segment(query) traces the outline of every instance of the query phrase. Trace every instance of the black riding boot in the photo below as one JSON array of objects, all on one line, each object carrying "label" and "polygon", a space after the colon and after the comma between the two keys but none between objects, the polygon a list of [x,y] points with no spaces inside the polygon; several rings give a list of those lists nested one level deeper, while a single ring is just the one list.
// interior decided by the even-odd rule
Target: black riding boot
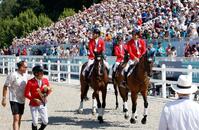
[{"label": "black riding boot", "polygon": [[107,68],[106,67],[107,71],[108,76],[109,74],[109,69]]},{"label": "black riding boot", "polygon": [[40,130],[44,130],[47,125],[46,125],[42,123],[40,128],[38,129]]},{"label": "black riding boot", "polygon": [[89,73],[89,71],[85,70],[85,79],[88,83],[88,81],[89,77],[88,79]]},{"label": "black riding boot", "polygon": [[32,123],[32,130],[37,130],[37,126],[34,126]]},{"label": "black riding boot", "polygon": [[116,72],[113,71],[112,74],[112,79],[115,79]]}]

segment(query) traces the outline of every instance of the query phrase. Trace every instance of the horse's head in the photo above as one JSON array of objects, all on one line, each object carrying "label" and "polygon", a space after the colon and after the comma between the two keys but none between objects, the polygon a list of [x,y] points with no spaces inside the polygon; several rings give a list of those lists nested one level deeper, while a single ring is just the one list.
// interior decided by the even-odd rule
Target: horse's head
[{"label": "horse's head", "polygon": [[154,61],[154,52],[150,53],[151,52],[146,52],[140,60],[140,62],[144,63],[143,64],[143,67],[147,73],[147,74],[150,78],[152,75],[152,69]]},{"label": "horse's head", "polygon": [[99,53],[95,52],[94,66],[94,71],[97,72],[98,75],[102,75],[102,71],[101,71],[103,68],[103,55]]}]

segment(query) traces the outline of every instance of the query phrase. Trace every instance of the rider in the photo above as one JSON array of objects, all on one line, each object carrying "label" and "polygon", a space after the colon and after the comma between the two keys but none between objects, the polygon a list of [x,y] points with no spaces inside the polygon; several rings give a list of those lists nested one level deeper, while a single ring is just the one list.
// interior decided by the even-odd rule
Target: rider
[{"label": "rider", "polygon": [[139,58],[141,58],[144,53],[145,55],[146,49],[146,44],[144,40],[140,38],[140,31],[136,29],[135,28],[132,32],[132,39],[128,42],[127,43],[127,51],[130,57],[129,56],[129,60],[128,63],[124,69],[124,72],[125,80],[127,80],[127,76],[129,72],[133,67],[134,69],[135,63],[139,62]]},{"label": "rider", "polygon": [[[103,39],[101,38],[100,37],[100,30],[96,28],[93,31],[93,38],[89,41],[88,46],[89,47],[88,54],[88,62],[84,70],[83,69],[83,74],[87,79],[89,75],[90,66],[94,63],[95,53],[95,52],[100,53],[104,56],[105,50],[105,43]],[[109,67],[108,63],[104,60],[103,60],[105,65],[108,71]]]},{"label": "rider", "polygon": [[121,33],[118,33],[116,39],[116,44],[114,48],[114,53],[117,58],[116,57],[116,62],[113,68],[113,72],[116,72],[116,70],[120,63],[123,62],[124,58],[125,52],[123,41],[123,38]]}]

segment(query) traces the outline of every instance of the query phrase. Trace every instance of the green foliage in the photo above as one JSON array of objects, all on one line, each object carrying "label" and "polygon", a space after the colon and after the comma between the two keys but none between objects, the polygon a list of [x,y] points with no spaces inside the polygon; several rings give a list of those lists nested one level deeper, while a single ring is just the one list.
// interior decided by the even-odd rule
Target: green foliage
[{"label": "green foliage", "polygon": [[75,13],[74,9],[70,8],[65,8],[61,15],[60,14],[59,20],[61,20],[69,16],[71,16],[75,14]]},{"label": "green foliage", "polygon": [[44,14],[40,14],[38,17],[39,26],[37,27],[41,27],[50,26],[52,24],[52,20],[46,15]]},{"label": "green foliage", "polygon": [[3,0],[1,4],[0,5],[0,18],[13,17],[13,9],[16,5],[17,6],[16,0]]},{"label": "green foliage", "polygon": [[75,14],[75,12],[82,9],[82,8],[84,4],[87,8],[88,7],[94,2],[98,2],[102,0],[0,0],[1,1],[0,6],[0,48],[4,47],[5,46],[9,46],[15,37],[19,38],[23,36],[25,36],[30,33],[34,30],[36,30],[40,27],[50,26],[52,24],[52,20],[56,21]]},{"label": "green foliage", "polygon": [[32,9],[36,15],[38,15],[43,12],[44,12],[44,7],[41,3],[40,5],[40,0],[17,0],[17,4],[18,5],[14,6],[13,13],[14,16],[18,16],[21,12],[23,12],[29,9]]},{"label": "green foliage", "polygon": [[34,13],[33,10],[30,9],[26,11],[21,13],[18,17],[12,19],[8,18],[4,19],[5,20],[0,20],[0,47],[7,46],[9,46],[11,43],[13,38],[18,37],[25,36],[30,33],[34,30],[36,30],[40,27],[42,27],[49,26],[52,22],[46,15],[42,14],[37,17]]},{"label": "green foliage", "polygon": [[18,18],[17,17],[19,24],[20,22],[20,27],[22,31],[22,35],[24,36],[28,33],[29,33],[33,30],[37,29],[37,28],[39,24],[37,17],[34,13],[33,10],[28,9],[28,10],[20,14]]}]

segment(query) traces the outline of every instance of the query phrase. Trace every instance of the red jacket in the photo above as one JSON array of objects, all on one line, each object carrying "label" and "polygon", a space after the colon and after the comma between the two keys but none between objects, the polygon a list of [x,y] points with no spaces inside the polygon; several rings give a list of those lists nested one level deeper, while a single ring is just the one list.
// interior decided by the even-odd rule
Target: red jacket
[{"label": "red jacket", "polygon": [[94,59],[95,55],[94,57],[94,50],[96,49],[98,53],[106,52],[105,51],[105,42],[100,38],[98,39],[98,43],[97,47],[95,47],[96,45],[95,39],[91,39],[89,42],[89,46],[88,57],[90,59]]},{"label": "red jacket", "polygon": [[125,51],[124,50],[124,46],[123,44],[121,49],[120,45],[116,45],[114,48],[114,52],[116,57],[117,57],[116,62],[122,62],[124,58]]},{"label": "red jacket", "polygon": [[[139,44],[138,48],[140,49],[137,50],[135,43],[135,42],[132,38],[127,44],[127,50],[130,56],[130,59],[133,60],[136,58],[134,57],[140,58],[144,53],[145,55],[146,49],[146,45],[144,40],[143,39],[139,39],[138,42],[138,46]],[[139,50],[139,52],[137,51]]]},{"label": "red jacket", "polygon": [[[38,104],[32,99],[36,98],[42,101],[42,100],[37,90],[39,88],[41,91],[42,92],[44,91],[44,87],[45,85],[49,87],[49,84],[48,79],[44,78],[42,80],[42,85],[40,88],[37,81],[35,78],[31,78],[33,79],[28,80],[27,84],[25,88],[25,91],[24,96],[30,100],[30,101],[29,105],[32,106],[39,106],[39,104]],[[49,95],[50,91],[49,93],[46,95]]]},{"label": "red jacket", "polygon": [[140,26],[141,26],[143,22],[141,18],[138,18],[137,24]]}]

